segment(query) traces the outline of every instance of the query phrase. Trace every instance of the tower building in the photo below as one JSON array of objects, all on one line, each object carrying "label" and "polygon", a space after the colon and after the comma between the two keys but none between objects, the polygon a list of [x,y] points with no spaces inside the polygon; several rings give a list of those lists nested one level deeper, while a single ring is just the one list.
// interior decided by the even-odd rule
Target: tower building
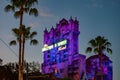
[{"label": "tower building", "polygon": [[55,28],[52,27],[49,32],[46,28],[44,31],[44,45],[42,49],[42,51],[44,55],[44,59],[42,65],[42,72],[43,74],[54,73],[55,76],[58,77],[63,78],[65,77],[74,78],[74,76],[78,75],[78,79],[83,78],[85,71],[85,67],[86,69],[85,64],[86,64],[85,61],[85,56],[81,54],[79,54],[79,48],[78,37],[80,33],[79,28],[79,23],[77,19],[75,19],[75,20],[71,18],[68,20],[67,20],[63,18],[64,19],[60,20],[58,24],[57,23]]}]

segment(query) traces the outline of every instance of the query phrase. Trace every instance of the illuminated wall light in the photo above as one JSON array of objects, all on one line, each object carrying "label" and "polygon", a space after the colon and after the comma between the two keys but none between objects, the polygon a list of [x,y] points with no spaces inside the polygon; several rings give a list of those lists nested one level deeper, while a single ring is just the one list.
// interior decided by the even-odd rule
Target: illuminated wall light
[{"label": "illuminated wall light", "polygon": [[48,44],[44,44],[44,47],[48,47]]},{"label": "illuminated wall light", "polygon": [[107,66],[103,68],[104,73],[107,74],[108,74],[108,71]]}]

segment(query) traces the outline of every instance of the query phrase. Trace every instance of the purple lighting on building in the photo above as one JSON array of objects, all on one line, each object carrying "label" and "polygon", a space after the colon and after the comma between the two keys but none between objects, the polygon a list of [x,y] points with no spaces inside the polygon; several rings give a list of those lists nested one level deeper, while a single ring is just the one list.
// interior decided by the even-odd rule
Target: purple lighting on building
[{"label": "purple lighting on building", "polygon": [[[98,80],[102,80],[98,77],[100,77],[99,72],[100,72],[99,61],[98,55],[96,55],[89,57],[86,61],[86,71],[88,79],[89,80],[95,79],[96,78]],[[102,57],[102,61],[103,75],[103,80],[112,80],[112,62],[107,56],[103,54]]]},{"label": "purple lighting on building", "polygon": [[[77,19],[75,19],[75,20],[71,18],[68,20],[64,19],[60,20],[58,24],[57,23],[55,28],[52,27],[49,32],[46,28],[44,31],[44,45],[42,49],[43,54],[44,56],[42,66],[42,74],[47,74],[51,73],[55,75],[57,77],[61,78],[65,78],[67,77],[73,79],[79,78],[81,80],[100,80],[100,75],[98,73],[100,72],[99,61],[98,55],[90,56],[86,61],[86,57],[84,55],[80,54],[79,53],[79,48],[78,37],[80,33],[79,28],[79,23]],[[112,80],[112,62],[107,56],[103,54],[102,59],[102,64],[104,76],[103,74],[103,80]]]},{"label": "purple lighting on building", "polygon": [[42,72],[43,74],[54,73],[56,77],[64,78],[65,77],[74,78],[75,74],[77,73],[79,76],[79,78],[82,78],[83,74],[84,76],[85,70],[85,56],[81,54],[79,54],[78,49],[79,49],[78,44],[79,44],[78,41],[78,37],[80,33],[79,28],[79,22],[75,19],[74,21],[71,17],[69,20],[69,21],[63,18],[56,26],[56,28],[53,28],[53,26],[49,32],[47,29],[45,29],[44,34],[44,45],[42,50],[44,54],[44,62],[42,64]]}]

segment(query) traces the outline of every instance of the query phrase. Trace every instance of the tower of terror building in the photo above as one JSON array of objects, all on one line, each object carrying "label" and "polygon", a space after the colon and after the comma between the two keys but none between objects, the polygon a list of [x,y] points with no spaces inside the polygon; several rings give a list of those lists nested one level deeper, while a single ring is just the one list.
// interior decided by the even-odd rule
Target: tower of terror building
[{"label": "tower of terror building", "polygon": [[43,55],[44,55],[44,59],[42,65],[42,73],[45,74],[52,73],[57,77],[63,78],[65,77],[74,78],[77,74],[77,76],[79,79],[82,78],[85,73],[85,67],[86,69],[85,64],[86,64],[85,61],[85,56],[81,54],[79,54],[79,48],[78,37],[80,33],[79,28],[79,23],[77,19],[73,19],[71,18],[68,20],[67,20],[63,18],[64,19],[60,20],[58,24],[57,23],[55,28],[52,27],[49,32],[46,28],[44,31],[44,45],[42,49]]}]

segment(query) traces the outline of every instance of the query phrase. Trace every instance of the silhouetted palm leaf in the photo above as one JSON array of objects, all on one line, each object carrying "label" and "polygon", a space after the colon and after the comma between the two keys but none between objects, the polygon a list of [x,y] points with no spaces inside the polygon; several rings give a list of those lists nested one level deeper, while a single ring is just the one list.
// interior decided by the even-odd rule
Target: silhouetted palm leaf
[{"label": "silhouetted palm leaf", "polygon": [[15,40],[14,40],[9,43],[10,47],[12,45],[16,45],[17,44]]},{"label": "silhouetted palm leaf", "polygon": [[89,47],[86,49],[86,53],[88,53],[92,51],[92,49],[93,48]]},{"label": "silhouetted palm leaf", "polygon": [[[30,40],[30,44],[34,45],[38,44],[38,41],[36,39],[32,39],[37,35],[37,32],[33,31],[34,32],[30,32],[31,28],[32,27],[28,27],[26,28],[24,24],[22,27],[23,33],[22,33],[24,40],[29,40],[30,38],[31,42]],[[14,36],[15,34],[16,40],[11,41],[10,44],[11,45],[15,45],[16,43],[14,42],[19,42],[19,38],[20,30],[18,28],[14,28],[12,29]]]},{"label": "silhouetted palm leaf", "polygon": [[32,39],[30,43],[30,45],[37,45],[38,43],[39,42],[35,39]]},{"label": "silhouetted palm leaf", "polygon": [[12,11],[14,11],[14,6],[10,5],[7,5],[5,8],[6,13],[7,12]]},{"label": "silhouetted palm leaf", "polygon": [[[96,53],[97,51],[99,54],[99,51],[107,51],[109,53],[110,52],[111,54],[112,50],[108,48],[111,47],[111,43],[109,42],[108,41],[108,40],[103,37],[99,36],[96,37],[96,38],[89,41],[89,45],[91,45],[85,50],[89,50],[91,48],[95,50],[92,50]],[[91,51],[86,51],[89,52]]]},{"label": "silhouetted palm leaf", "polygon": [[107,52],[111,54],[112,54],[112,50],[109,48],[107,48]]},{"label": "silhouetted palm leaf", "polygon": [[31,8],[29,14],[30,15],[38,16],[38,10],[35,8]]},{"label": "silhouetted palm leaf", "polygon": [[14,14],[15,19],[16,18],[19,18],[20,16],[20,11],[16,11]]},{"label": "silhouetted palm leaf", "polygon": [[35,36],[37,35],[37,31],[36,33],[35,31],[31,33],[30,36],[31,39]]}]

